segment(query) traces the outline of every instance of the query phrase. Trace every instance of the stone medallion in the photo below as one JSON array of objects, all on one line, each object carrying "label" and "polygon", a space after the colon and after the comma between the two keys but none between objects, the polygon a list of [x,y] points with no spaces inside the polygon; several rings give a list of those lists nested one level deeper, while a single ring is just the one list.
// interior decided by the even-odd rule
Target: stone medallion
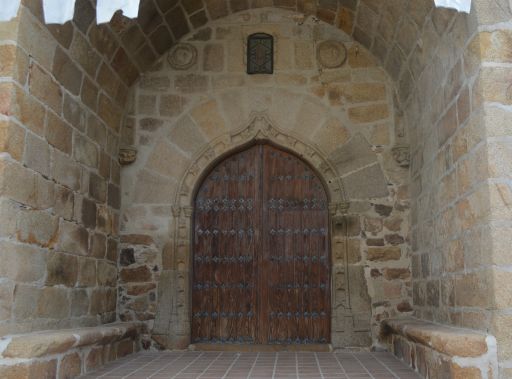
[{"label": "stone medallion", "polygon": [[323,68],[327,68],[329,69],[341,67],[345,62],[347,58],[347,50],[343,43],[336,41],[329,40],[320,43],[317,48],[317,58],[318,62]]},{"label": "stone medallion", "polygon": [[193,45],[186,43],[179,43],[172,48],[168,55],[168,61],[170,65],[173,69],[180,70],[185,70],[191,67],[196,63],[198,54],[196,49]]}]

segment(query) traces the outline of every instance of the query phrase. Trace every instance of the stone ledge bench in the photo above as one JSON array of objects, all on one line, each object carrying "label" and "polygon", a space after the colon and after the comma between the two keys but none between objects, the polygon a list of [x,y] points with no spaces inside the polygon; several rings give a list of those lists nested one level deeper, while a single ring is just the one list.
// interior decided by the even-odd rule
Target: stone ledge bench
[{"label": "stone ledge bench", "polygon": [[25,334],[11,335],[0,338],[0,378],[7,379],[35,378],[39,379],[62,378],[73,378],[98,368],[106,363],[133,353],[140,349],[140,336],[142,329],[142,325],[138,323],[117,323],[98,326],[73,329],[44,331]]},{"label": "stone ledge bench", "polygon": [[404,319],[390,319],[382,321],[381,336],[395,356],[403,361],[426,378],[447,378],[465,379],[496,378],[498,371],[496,339],[492,336],[478,331],[442,325],[412,318]]}]

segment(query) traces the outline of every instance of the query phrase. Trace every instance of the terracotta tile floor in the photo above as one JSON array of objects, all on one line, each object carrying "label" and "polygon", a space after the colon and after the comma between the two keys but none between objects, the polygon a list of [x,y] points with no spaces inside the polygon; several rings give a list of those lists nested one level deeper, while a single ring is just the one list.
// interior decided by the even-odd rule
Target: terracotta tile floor
[{"label": "terracotta tile floor", "polygon": [[389,353],[315,353],[301,352],[255,353],[211,352],[143,352],[113,362],[90,374],[84,375],[81,379],[100,378],[118,378],[135,379],[150,378],[155,379],[174,378],[191,379],[195,378],[208,379],[274,378],[315,379],[321,378],[330,379],[355,379],[372,378],[377,379],[400,378],[421,378]]}]

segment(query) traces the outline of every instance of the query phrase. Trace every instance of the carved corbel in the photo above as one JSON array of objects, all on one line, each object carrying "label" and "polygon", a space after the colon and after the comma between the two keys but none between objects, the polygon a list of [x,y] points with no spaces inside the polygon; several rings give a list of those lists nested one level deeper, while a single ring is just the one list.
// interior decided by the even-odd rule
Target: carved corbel
[{"label": "carved corbel", "polygon": [[175,219],[179,218],[181,214],[181,207],[177,206],[178,205],[173,205],[171,208],[172,214]]},{"label": "carved corbel", "polygon": [[183,209],[183,213],[186,218],[191,218],[193,214],[193,207],[191,206],[185,206],[181,209]]},{"label": "carved corbel", "polygon": [[121,165],[125,166],[133,163],[136,161],[137,155],[138,152],[136,148],[132,146],[124,146],[119,149],[119,155],[118,160],[120,164]]},{"label": "carved corbel", "polygon": [[404,145],[395,146],[392,150],[393,157],[400,167],[408,168],[410,165],[410,150],[409,146]]},{"label": "carved corbel", "polygon": [[333,236],[334,237],[338,236],[343,230],[343,226],[345,222],[345,216],[347,215],[350,204],[346,201],[341,202],[329,204],[329,210],[331,217]]}]

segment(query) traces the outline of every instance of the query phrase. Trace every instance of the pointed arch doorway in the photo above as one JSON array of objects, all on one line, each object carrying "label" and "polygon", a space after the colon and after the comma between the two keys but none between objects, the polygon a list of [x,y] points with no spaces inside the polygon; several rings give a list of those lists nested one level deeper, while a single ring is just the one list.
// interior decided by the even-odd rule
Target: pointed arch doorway
[{"label": "pointed arch doorway", "polygon": [[266,345],[325,344],[330,342],[331,296],[328,196],[323,183],[311,167],[295,155],[267,144],[258,144],[228,157],[216,165],[200,184],[194,200],[192,301],[192,343],[207,343],[224,344],[237,343]]}]

